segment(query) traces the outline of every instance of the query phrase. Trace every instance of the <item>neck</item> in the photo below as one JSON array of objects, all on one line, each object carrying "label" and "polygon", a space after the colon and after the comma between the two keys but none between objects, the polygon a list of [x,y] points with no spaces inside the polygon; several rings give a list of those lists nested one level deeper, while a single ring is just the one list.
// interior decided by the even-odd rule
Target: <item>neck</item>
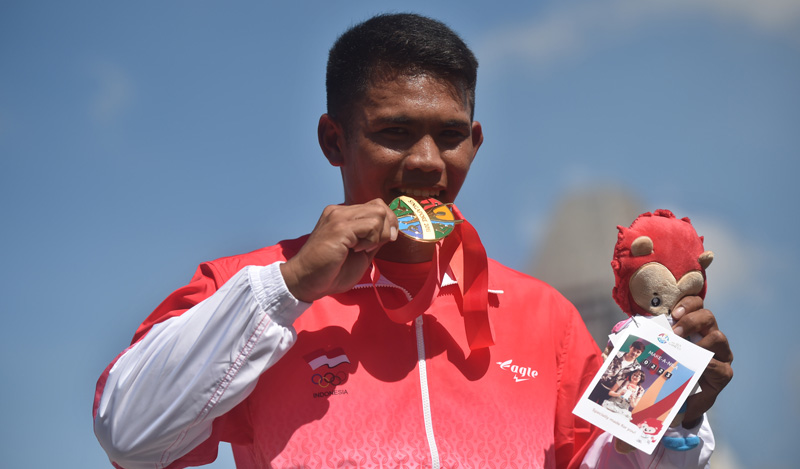
[{"label": "neck", "polygon": [[381,248],[375,256],[379,259],[392,262],[405,263],[416,263],[427,262],[432,260],[435,251],[435,247],[434,243],[419,242],[411,240],[401,235],[396,241],[388,243]]}]

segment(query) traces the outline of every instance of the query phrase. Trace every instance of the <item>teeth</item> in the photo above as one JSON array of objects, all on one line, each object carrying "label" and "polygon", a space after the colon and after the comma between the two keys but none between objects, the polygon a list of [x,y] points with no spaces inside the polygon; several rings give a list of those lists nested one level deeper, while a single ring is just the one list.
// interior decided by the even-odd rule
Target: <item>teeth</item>
[{"label": "teeth", "polygon": [[408,188],[400,190],[405,195],[415,197],[438,197],[440,191],[420,188]]}]

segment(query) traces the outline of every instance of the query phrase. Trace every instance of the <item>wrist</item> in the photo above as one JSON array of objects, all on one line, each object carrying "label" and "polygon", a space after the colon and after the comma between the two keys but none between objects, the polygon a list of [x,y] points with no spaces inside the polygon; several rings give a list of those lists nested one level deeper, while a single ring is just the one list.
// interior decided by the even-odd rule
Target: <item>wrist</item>
[{"label": "wrist", "polygon": [[314,299],[308,299],[305,292],[303,291],[301,282],[300,282],[293,266],[290,261],[280,264],[280,272],[284,280],[287,290],[298,300],[310,303]]}]

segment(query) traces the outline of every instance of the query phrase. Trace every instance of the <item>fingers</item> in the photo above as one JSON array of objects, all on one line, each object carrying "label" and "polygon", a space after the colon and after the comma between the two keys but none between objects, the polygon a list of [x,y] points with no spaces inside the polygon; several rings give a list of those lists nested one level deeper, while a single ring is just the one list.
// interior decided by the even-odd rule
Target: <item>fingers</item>
[{"label": "fingers", "polygon": [[673,319],[677,321],[681,319],[686,313],[698,310],[703,308],[703,299],[698,296],[686,296],[679,301],[677,305],[673,308],[672,315]]},{"label": "fingers", "polygon": [[703,337],[712,330],[717,329],[716,319],[710,311],[703,309],[703,302],[702,298],[695,296],[689,296],[680,300],[672,312],[673,323],[673,331],[678,335],[682,337],[687,338],[694,334],[699,334]]},{"label": "fingers", "polygon": [[718,330],[716,319],[710,310],[700,309],[685,314],[676,322],[673,325],[673,331],[677,334],[683,337],[689,337],[694,334],[705,336],[714,331]]},{"label": "fingers", "polygon": [[701,386],[705,385],[709,389],[719,392],[732,380],[734,372],[730,363],[712,359],[701,379]]},{"label": "fingers", "polygon": [[365,204],[349,206],[332,205],[325,208],[312,234],[311,242],[325,242],[331,244],[338,244],[355,252],[371,251],[388,242],[396,240],[398,223],[395,215],[382,200],[377,199]]},{"label": "fingers", "polygon": [[633,451],[635,447],[621,440],[616,437],[613,438],[615,451],[621,454],[627,454]]},{"label": "fingers", "polygon": [[711,331],[699,341],[696,344],[714,353],[714,359],[727,363],[732,363],[733,359],[733,354],[730,348],[727,337],[722,332],[717,329]]},{"label": "fingers", "polygon": [[348,207],[357,211],[349,227],[355,236],[355,244],[349,247],[355,252],[365,251],[369,253],[375,252],[383,245],[397,239],[398,231],[398,222],[396,216],[382,200],[377,199],[361,206]]},{"label": "fingers", "polygon": [[687,398],[687,408],[684,420],[684,426],[690,428],[698,422],[704,413],[712,407],[717,397],[724,387],[732,380],[733,370],[731,366],[733,355],[726,335],[719,330],[716,318],[712,312],[703,308],[703,300],[696,296],[683,298],[673,310],[673,332],[685,338],[697,338],[694,342],[699,346],[713,352],[714,356],[698,381],[701,391]]},{"label": "fingers", "polygon": [[332,205],[325,208],[308,240],[297,254],[282,265],[281,269],[290,292],[297,298],[309,302],[325,296],[347,290],[360,279],[380,247],[397,239],[397,230],[398,224],[396,216],[382,200],[376,199],[366,204],[349,206]]},{"label": "fingers", "polygon": [[702,299],[698,297],[686,297],[679,302],[673,313],[673,317],[676,321],[673,325],[673,331],[680,336],[686,338],[698,335],[700,339],[696,341],[697,345],[713,352],[715,359],[729,363],[734,359],[726,336],[720,331],[714,314],[706,309],[702,309],[703,303]]},{"label": "fingers", "polygon": [[695,427],[698,421],[702,418],[703,414],[711,408],[715,402],[717,397],[724,388],[733,379],[733,370],[730,363],[712,359],[708,366],[701,376],[698,382],[701,391],[692,395],[688,398],[686,403],[687,409],[684,417],[683,426],[689,428]]}]

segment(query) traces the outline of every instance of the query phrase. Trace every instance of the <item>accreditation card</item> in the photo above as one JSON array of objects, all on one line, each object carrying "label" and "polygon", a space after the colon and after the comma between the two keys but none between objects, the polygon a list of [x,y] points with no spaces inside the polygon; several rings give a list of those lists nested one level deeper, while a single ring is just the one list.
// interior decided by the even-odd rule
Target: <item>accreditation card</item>
[{"label": "accreditation card", "polygon": [[[700,376],[712,358],[713,353],[686,340],[654,322],[644,319],[636,319],[614,339],[613,349],[575,407],[573,413],[642,451],[651,454],[688,397],[692,392]],[[626,380],[625,376],[615,375],[616,365],[630,349],[632,344],[638,341],[645,347],[635,360],[644,377]],[[610,396],[601,402],[592,401],[589,396],[603,394],[601,379],[604,375],[613,376],[613,381],[618,384],[616,391],[620,396]],[[627,371],[632,369],[628,364]]]}]

